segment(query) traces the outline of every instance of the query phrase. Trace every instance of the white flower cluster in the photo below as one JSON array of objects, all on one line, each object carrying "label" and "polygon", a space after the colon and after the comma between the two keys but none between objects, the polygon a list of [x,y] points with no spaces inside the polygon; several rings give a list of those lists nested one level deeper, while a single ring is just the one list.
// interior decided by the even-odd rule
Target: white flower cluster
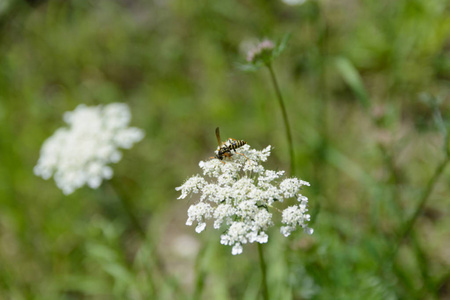
[{"label": "white flower cluster", "polygon": [[242,253],[242,245],[255,242],[262,243],[267,243],[268,239],[267,230],[274,225],[271,211],[280,212],[274,205],[290,198],[296,198],[297,204],[288,207],[282,211],[282,222],[285,226],[281,227],[281,233],[287,236],[298,227],[302,227],[310,235],[314,231],[306,226],[310,218],[307,212],[307,198],[300,193],[302,186],[309,186],[309,183],[296,178],[281,179],[285,172],[279,171],[266,170],[261,164],[270,156],[271,146],[259,151],[252,149],[247,144],[237,150],[244,155],[235,154],[229,159],[222,161],[218,159],[212,159],[206,162],[202,161],[198,164],[203,171],[203,176],[197,175],[190,178],[181,186],[175,189],[182,192],[178,199],[183,199],[193,194],[199,194],[199,201],[188,208],[188,219],[186,224],[190,226],[196,222],[196,232],[200,234],[206,227],[206,221],[210,219],[214,220],[213,228],[218,229],[225,226],[226,230],[221,237],[221,244],[232,246],[232,254],[234,255]]},{"label": "white flower cluster", "polygon": [[114,171],[107,164],[120,162],[122,155],[118,148],[129,149],[137,142],[143,139],[144,131],[135,127],[128,127],[131,118],[131,114],[128,105],[123,103],[114,103],[103,106],[95,106],[91,107],[81,104],[73,111],[64,113],[63,119],[70,126],[60,128],[49,138],[44,143],[40,152],[40,157],[34,169],[34,174],[48,180],[53,175],[56,185],[67,195],[86,184],[94,189],[99,187],[103,179],[111,179]]}]

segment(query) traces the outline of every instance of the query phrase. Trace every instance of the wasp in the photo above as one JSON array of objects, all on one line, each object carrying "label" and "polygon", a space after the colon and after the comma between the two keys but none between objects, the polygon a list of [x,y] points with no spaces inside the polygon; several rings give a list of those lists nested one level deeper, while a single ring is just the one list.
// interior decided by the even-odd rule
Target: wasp
[{"label": "wasp", "polygon": [[225,163],[222,161],[224,157],[231,158],[232,154],[233,155],[231,151],[234,150],[235,153],[238,154],[242,155],[248,159],[244,154],[240,153],[239,153],[235,150],[247,144],[247,142],[243,140],[237,140],[230,138],[228,139],[228,143],[224,142],[221,141],[219,127],[217,127],[215,133],[218,141],[219,147],[219,148],[216,155],[211,158],[216,158]]}]

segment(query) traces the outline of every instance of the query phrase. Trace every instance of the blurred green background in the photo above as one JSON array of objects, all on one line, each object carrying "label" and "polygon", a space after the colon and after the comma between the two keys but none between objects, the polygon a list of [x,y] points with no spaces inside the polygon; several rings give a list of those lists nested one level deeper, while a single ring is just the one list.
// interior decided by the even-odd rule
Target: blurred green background
[{"label": "blurred green background", "polygon": [[[213,130],[219,125],[224,138],[245,139],[253,148],[275,146],[267,167],[288,170],[289,157],[283,122],[267,69],[246,73],[236,67],[245,60],[244,44],[265,37],[278,41],[287,33],[292,34],[286,49],[274,64],[290,118],[296,157],[296,176],[312,184],[303,193],[309,197],[314,235],[306,236],[301,230],[288,238],[282,237],[277,226],[270,234],[269,243],[265,246],[271,299],[450,299],[450,167],[446,167],[445,130],[434,122],[440,111],[445,123],[450,113],[450,3],[446,0],[310,1],[298,6],[288,6],[280,1],[201,1],[159,0],[38,1],[0,0],[0,299],[259,299],[260,275],[256,246],[246,245],[241,256],[232,256],[230,247],[219,245],[220,232],[210,228],[200,235],[185,224],[189,201],[177,201],[176,187],[199,171],[198,162],[211,156],[217,145]],[[128,102],[133,115],[132,125],[145,129],[146,138],[132,148],[114,168],[116,182],[121,186],[119,194],[105,181],[97,191],[85,187],[65,197],[52,180],[45,181],[32,173],[43,141],[64,124],[61,115],[80,104],[95,105],[113,102]],[[118,199],[126,196],[146,230],[146,238],[142,239]],[[402,240],[402,230],[417,210],[420,214]]]}]

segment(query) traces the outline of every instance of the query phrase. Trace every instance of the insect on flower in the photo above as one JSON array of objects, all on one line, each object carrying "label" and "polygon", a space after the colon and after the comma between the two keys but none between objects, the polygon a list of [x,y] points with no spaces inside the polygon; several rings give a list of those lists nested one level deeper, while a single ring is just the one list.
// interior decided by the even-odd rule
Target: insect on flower
[{"label": "insect on flower", "polygon": [[215,156],[210,158],[216,158],[225,163],[222,161],[224,157],[230,158],[234,154],[230,151],[234,150],[235,153],[238,154],[242,155],[248,159],[245,155],[236,151],[236,149],[237,149],[247,144],[247,142],[243,140],[237,140],[230,138],[225,142],[221,142],[219,127],[217,127],[215,132],[218,141],[219,147]]}]

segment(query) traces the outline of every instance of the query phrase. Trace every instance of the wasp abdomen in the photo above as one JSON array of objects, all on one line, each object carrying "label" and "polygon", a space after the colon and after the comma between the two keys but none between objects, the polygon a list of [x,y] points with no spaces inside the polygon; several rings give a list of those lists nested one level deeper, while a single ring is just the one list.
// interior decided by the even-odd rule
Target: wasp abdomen
[{"label": "wasp abdomen", "polygon": [[230,140],[230,142],[229,149],[232,150],[236,150],[236,149],[241,147],[246,144],[246,141],[240,140]]}]

